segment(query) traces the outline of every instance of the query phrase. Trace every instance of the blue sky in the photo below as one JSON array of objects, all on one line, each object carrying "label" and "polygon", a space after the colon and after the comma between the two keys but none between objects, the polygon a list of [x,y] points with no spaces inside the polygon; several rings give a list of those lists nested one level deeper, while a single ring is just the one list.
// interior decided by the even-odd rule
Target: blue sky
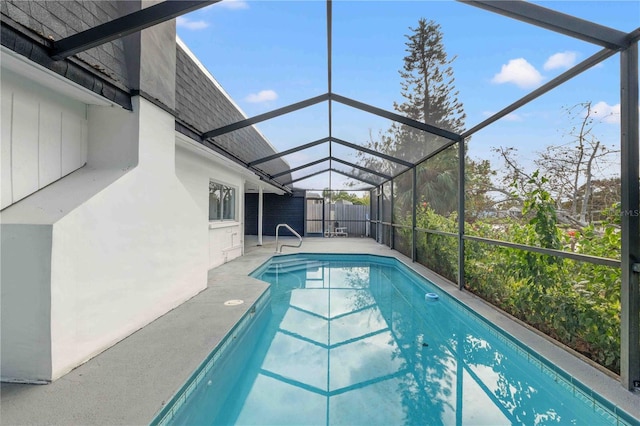
[{"label": "blue sky", "polygon": [[[453,66],[456,87],[467,114],[466,127],[471,127],[602,48],[591,44],[454,1],[333,1],[333,92],[388,110],[393,110],[393,102],[401,102],[399,70],[405,53],[405,36],[421,17],[435,20],[442,27],[445,49],[450,57],[456,56]],[[224,1],[179,18],[177,24],[179,36],[249,117],[327,92],[326,2],[322,1]],[[491,147],[517,146],[524,164],[547,145],[566,142],[572,124],[562,109],[583,102],[591,100],[601,121],[595,129],[603,143],[614,144],[619,141],[619,54],[473,136],[468,147],[472,158],[490,158],[496,167],[501,163],[492,155]],[[327,105],[325,103],[257,125],[277,149],[284,150],[328,135]],[[629,33],[640,25],[640,1],[547,1],[540,5]],[[390,122],[334,103],[332,134],[355,143],[367,142],[369,135],[389,127]],[[292,167],[329,155],[327,145],[285,157]],[[330,184],[326,174],[300,182],[303,187],[323,188]],[[332,174],[332,187],[342,189],[345,180],[340,175]],[[355,162],[353,150],[341,149],[339,153]],[[315,171],[317,167],[293,175],[299,176]]]}]

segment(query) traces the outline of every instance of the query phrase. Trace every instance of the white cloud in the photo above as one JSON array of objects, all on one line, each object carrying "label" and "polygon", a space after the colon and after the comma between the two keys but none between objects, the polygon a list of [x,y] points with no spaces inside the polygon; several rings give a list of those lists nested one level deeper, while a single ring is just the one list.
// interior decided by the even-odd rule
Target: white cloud
[{"label": "white cloud", "polygon": [[568,69],[573,66],[576,62],[577,58],[577,52],[570,51],[566,51],[553,54],[547,60],[543,66],[544,70],[550,70],[560,68],[564,69]]},{"label": "white cloud", "polygon": [[224,7],[228,9],[232,9],[236,10],[241,9],[245,9],[249,8],[249,6],[247,2],[243,0],[225,0],[218,3],[219,7]]},{"label": "white cloud", "polygon": [[520,122],[524,120],[523,119],[520,115],[514,113],[510,113],[503,117],[502,119],[508,121]]},{"label": "white cloud", "polygon": [[[523,121],[523,117],[515,113],[510,113],[505,116],[501,118],[501,120],[508,121],[516,122],[520,122]],[[494,115],[495,113],[496,112],[489,111],[485,111],[481,114],[486,117],[490,117]]]},{"label": "white cloud", "polygon": [[205,21],[201,20],[193,21],[188,18],[183,16],[176,17],[176,24],[178,27],[185,28],[191,30],[200,30],[208,27],[210,25]]},{"label": "white cloud", "polygon": [[518,58],[516,59],[511,59],[506,65],[502,65],[501,71],[493,77],[492,82],[500,84],[505,83],[512,83],[522,88],[530,88],[538,85],[543,79],[542,75],[529,63],[523,58]]},{"label": "white cloud", "polygon": [[595,118],[600,120],[605,123],[614,124],[620,124],[620,104],[610,105],[603,101],[601,101],[592,106],[592,112]]},{"label": "white cloud", "polygon": [[247,102],[254,103],[258,103],[272,101],[277,99],[278,97],[277,93],[273,90],[262,90],[262,91],[248,95],[245,99]]}]

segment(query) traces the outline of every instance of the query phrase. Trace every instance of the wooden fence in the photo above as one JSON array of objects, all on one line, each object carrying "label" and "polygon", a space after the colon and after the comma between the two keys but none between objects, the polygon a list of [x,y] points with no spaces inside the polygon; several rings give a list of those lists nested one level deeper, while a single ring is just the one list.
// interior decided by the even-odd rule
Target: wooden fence
[{"label": "wooden fence", "polygon": [[351,237],[360,237],[368,235],[368,224],[369,206],[361,205],[337,204],[325,204],[325,230],[333,230],[337,221],[339,227],[346,227],[347,234]]}]

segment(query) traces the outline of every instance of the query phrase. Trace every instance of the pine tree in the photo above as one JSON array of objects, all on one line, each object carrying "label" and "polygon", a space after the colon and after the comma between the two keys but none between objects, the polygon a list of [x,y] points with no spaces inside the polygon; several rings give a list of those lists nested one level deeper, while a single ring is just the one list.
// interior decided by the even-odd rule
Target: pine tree
[{"label": "pine tree", "polygon": [[[394,103],[394,109],[399,113],[412,119],[460,134],[464,127],[465,114],[462,103],[457,99],[458,93],[455,89],[452,64],[456,57],[449,58],[444,48],[442,31],[440,25],[433,21],[421,17],[416,28],[409,28],[410,34],[406,36],[406,55],[403,60],[403,67],[399,72],[401,79],[401,95],[405,100],[401,103]],[[367,146],[372,149],[414,163],[420,160],[441,146],[448,140],[403,124],[394,123],[386,132],[381,132],[376,140],[372,137]],[[457,205],[457,157],[456,150],[450,148],[429,161],[429,167],[419,167],[418,187],[425,201],[432,197],[440,197],[440,202],[443,206],[440,210],[443,214],[455,210]],[[383,171],[395,176],[403,168],[396,164],[362,155],[360,160],[367,167]]]},{"label": "pine tree", "polygon": [[[453,70],[451,66],[456,57],[449,59],[443,45],[443,36],[440,25],[434,22],[421,18],[416,28],[409,28],[413,33],[405,37],[409,40],[405,43],[407,54],[404,58],[404,66],[399,72],[402,79],[401,84],[401,94],[405,101],[400,104],[394,103],[394,109],[407,117],[447,130],[460,133],[463,129],[465,116],[461,102],[457,99],[458,93],[454,87]],[[405,126],[398,126],[401,130],[408,131],[421,136],[423,140],[434,139],[433,135]],[[421,158],[429,152],[423,148],[431,147],[418,147],[416,153],[421,155],[417,158]],[[395,149],[400,152],[402,148],[416,151],[416,147],[407,148],[400,146]]]}]

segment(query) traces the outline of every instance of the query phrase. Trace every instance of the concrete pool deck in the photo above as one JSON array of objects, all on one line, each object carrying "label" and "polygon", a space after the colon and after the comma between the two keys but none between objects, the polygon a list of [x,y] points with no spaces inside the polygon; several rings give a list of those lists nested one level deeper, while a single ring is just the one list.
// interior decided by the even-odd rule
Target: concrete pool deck
[{"label": "concrete pool deck", "polygon": [[[191,299],[49,385],[2,384],[0,388],[0,423],[4,425],[56,424],[65,425],[85,425],[148,424],[201,363],[267,288],[267,284],[246,276],[274,254],[276,245],[273,239],[266,236],[261,247],[256,247],[256,240],[248,237],[245,243],[245,255],[210,271],[207,289]],[[613,403],[628,413],[640,419],[640,395],[625,391],[616,379],[593,367],[547,339],[493,308],[468,292],[461,292],[455,286],[396,251],[367,238],[306,238],[300,248],[285,247],[283,253],[306,252],[365,253],[396,257],[437,284],[443,289]],[[242,299],[246,303],[236,306],[224,306],[224,302],[231,299]]]}]

